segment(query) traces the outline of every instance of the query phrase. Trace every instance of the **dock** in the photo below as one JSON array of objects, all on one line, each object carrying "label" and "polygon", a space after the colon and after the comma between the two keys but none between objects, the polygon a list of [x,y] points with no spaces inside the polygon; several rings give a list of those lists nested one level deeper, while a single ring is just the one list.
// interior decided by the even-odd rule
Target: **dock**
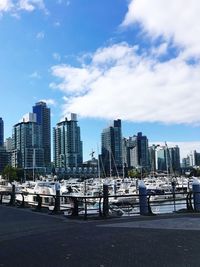
[{"label": "dock", "polygon": [[43,212],[34,212],[30,209],[6,206],[2,205],[0,208],[0,267],[109,267],[141,267],[145,266],[152,267],[157,266],[200,267],[200,261],[199,245],[200,239],[200,213],[171,214],[150,216],[139,216],[90,220],[71,219],[61,215],[53,215]]}]

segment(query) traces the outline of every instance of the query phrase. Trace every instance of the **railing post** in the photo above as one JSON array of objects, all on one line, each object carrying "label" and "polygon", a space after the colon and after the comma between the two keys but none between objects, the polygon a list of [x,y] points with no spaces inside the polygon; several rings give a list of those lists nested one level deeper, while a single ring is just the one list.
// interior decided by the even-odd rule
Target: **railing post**
[{"label": "railing post", "polygon": [[42,198],[38,193],[36,197],[38,204],[36,207],[35,211],[41,211],[42,205]]},{"label": "railing post", "polygon": [[146,187],[143,181],[140,181],[139,186],[139,197],[140,213],[142,215],[148,215],[148,208],[147,193]]},{"label": "railing post", "polygon": [[186,202],[187,210],[190,211],[194,211],[192,204],[192,199],[191,201],[192,196],[192,192],[189,192],[186,197]]},{"label": "railing post", "polygon": [[9,205],[14,206],[15,204],[15,186],[16,185],[12,184],[12,189],[11,196],[10,200]]},{"label": "railing post", "polygon": [[149,195],[147,199],[148,205],[148,213],[152,215],[155,215],[152,211],[151,207],[150,202],[151,195]]},{"label": "railing post", "polygon": [[21,205],[20,206],[21,208],[25,208],[25,204],[24,193],[21,193],[22,199]]},{"label": "railing post", "polygon": [[199,212],[200,210],[200,184],[198,180],[194,179],[192,185],[193,192],[194,202],[194,211]]},{"label": "railing post", "polygon": [[54,210],[52,210],[56,213],[60,212],[60,187],[59,183],[56,183],[55,186],[56,192],[55,203]]},{"label": "railing post", "polygon": [[87,220],[87,199],[85,197],[84,202],[84,212],[85,210],[84,215],[84,220]]},{"label": "railing post", "polygon": [[77,197],[71,197],[72,201],[73,201],[73,205],[72,216],[78,216],[78,202]]},{"label": "railing post", "polygon": [[103,187],[103,216],[106,217],[108,216],[109,212],[109,208],[108,193],[108,185],[104,184]]},{"label": "railing post", "polygon": [[176,198],[175,192],[176,188],[176,184],[175,181],[172,181],[171,186],[172,184],[172,189],[173,199],[174,209],[174,213],[176,210],[176,202],[175,198]]},{"label": "railing post", "polygon": [[102,196],[100,194],[99,203],[99,217],[102,217],[103,213],[102,215],[102,205],[101,204]]}]

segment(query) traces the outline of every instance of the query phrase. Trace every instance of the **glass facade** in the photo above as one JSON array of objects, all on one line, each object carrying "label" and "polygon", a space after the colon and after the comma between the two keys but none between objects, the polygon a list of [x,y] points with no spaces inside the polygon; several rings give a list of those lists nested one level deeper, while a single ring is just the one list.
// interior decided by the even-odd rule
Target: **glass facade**
[{"label": "glass facade", "polygon": [[2,118],[0,116],[0,146],[3,146],[4,144],[4,123]]},{"label": "glass facade", "polygon": [[41,101],[41,102],[36,103],[34,107],[33,105],[33,113],[37,114],[36,115],[36,121],[41,127],[41,145],[44,151],[44,161],[45,167],[49,167],[51,163],[51,127],[50,114],[50,110],[47,106],[46,103]]},{"label": "glass facade", "polygon": [[102,170],[104,171],[106,176],[116,175],[122,172],[123,163],[122,158],[122,139],[121,124],[121,120],[114,120],[113,126],[106,128],[102,131],[101,138],[101,144],[102,164],[104,166],[101,166]]},{"label": "glass facade", "polygon": [[14,124],[12,137],[13,139],[13,144],[12,163],[13,167],[25,168],[25,169],[37,167],[40,168],[44,167],[44,150],[42,146],[41,126],[39,125],[35,122],[23,122],[15,125]]},{"label": "glass facade", "polygon": [[57,124],[57,126],[53,128],[53,146],[54,164],[56,168],[63,168],[65,169],[69,167],[76,167],[81,165],[83,161],[83,155],[80,128],[77,124],[77,119],[76,114],[71,114],[71,120],[65,119],[65,121],[63,121]]}]

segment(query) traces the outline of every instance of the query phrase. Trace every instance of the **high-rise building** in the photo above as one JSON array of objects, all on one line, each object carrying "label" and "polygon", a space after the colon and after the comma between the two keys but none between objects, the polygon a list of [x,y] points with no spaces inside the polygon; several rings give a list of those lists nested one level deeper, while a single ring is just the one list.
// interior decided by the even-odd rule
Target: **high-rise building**
[{"label": "high-rise building", "polygon": [[123,161],[128,168],[129,168],[133,167],[131,161],[131,151],[132,149],[135,145],[135,139],[132,137],[128,137],[130,138],[123,138],[122,143],[122,149]]},{"label": "high-rise building", "polygon": [[183,158],[182,161],[181,167],[184,168],[188,168],[192,167],[190,164],[190,159],[188,155],[187,157]]},{"label": "high-rise building", "polygon": [[157,170],[166,172],[172,175],[178,174],[180,171],[180,150],[178,146],[173,147],[169,148],[168,147],[166,144],[165,146],[161,146],[157,151]]},{"label": "high-rise building", "polygon": [[200,166],[200,153],[199,153],[195,150],[193,151],[191,151],[189,155],[186,156],[189,158],[189,166],[193,167],[196,166]]},{"label": "high-rise building", "polygon": [[2,173],[2,172],[6,166],[7,165],[10,163],[9,160],[9,154],[3,146],[0,146],[0,173]]},{"label": "high-rise building", "polygon": [[0,116],[0,147],[4,145],[4,123],[2,118]]},{"label": "high-rise building", "polygon": [[157,145],[153,144],[153,145],[149,147],[149,157],[150,171],[151,171],[153,175],[155,175],[156,169],[156,151],[158,146],[159,148],[159,145]]},{"label": "high-rise building", "polygon": [[167,154],[166,147],[164,146],[160,146],[156,153],[157,158],[157,162],[156,162],[157,164],[156,169],[159,171],[167,171]]},{"label": "high-rise building", "polygon": [[57,126],[53,128],[53,148],[54,162],[54,166],[57,168],[61,168],[65,169],[68,167],[76,167],[81,165],[83,161],[82,141],[81,140],[80,128],[77,124],[77,115],[73,113],[71,115],[71,120],[65,119],[64,121],[57,123]]},{"label": "high-rise building", "polygon": [[27,169],[31,170],[32,169],[43,168],[44,170],[44,150],[42,146],[42,142],[41,127],[40,125],[33,121],[23,121],[14,125],[13,130],[12,141],[13,139],[12,161],[12,166],[15,167]]},{"label": "high-rise building", "polygon": [[179,174],[180,172],[180,150],[178,146],[174,146],[176,147],[172,147],[168,149],[169,151],[169,161],[170,173],[175,174]]},{"label": "high-rise building", "polygon": [[10,137],[6,138],[6,139],[4,143],[4,146],[7,152],[11,152],[12,150],[12,144],[13,146],[12,142],[12,138]]},{"label": "high-rise building", "polygon": [[50,112],[50,108],[48,108],[45,102],[40,101],[33,106],[33,113],[37,114],[36,115],[36,121],[41,127],[41,143],[42,147],[44,150],[44,161],[45,167],[50,167],[51,163],[51,127]]},{"label": "high-rise building", "polygon": [[122,154],[122,137],[121,124],[121,120],[117,119],[119,120],[114,120],[114,121],[113,125],[109,127],[104,129],[101,135],[101,152],[103,168],[105,170],[105,174],[108,176],[119,174],[119,172],[122,172],[123,163]]},{"label": "high-rise building", "polygon": [[149,165],[149,159],[148,144],[148,140],[146,136],[143,136],[141,132],[138,133],[129,139],[131,140],[130,154],[130,163],[131,167],[142,168],[148,170],[149,170],[150,166]]}]

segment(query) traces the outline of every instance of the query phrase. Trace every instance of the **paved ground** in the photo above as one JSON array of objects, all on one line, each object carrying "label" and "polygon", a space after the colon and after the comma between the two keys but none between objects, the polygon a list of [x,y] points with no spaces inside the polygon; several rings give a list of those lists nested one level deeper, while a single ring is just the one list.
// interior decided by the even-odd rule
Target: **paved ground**
[{"label": "paved ground", "polygon": [[62,216],[57,216],[34,212],[30,210],[10,207],[0,206],[0,267],[72,267],[118,267],[157,266],[161,267],[170,266],[183,266],[188,267],[193,266],[200,267],[200,215],[197,214],[144,217],[138,217],[88,221],[82,221],[67,219]]}]

